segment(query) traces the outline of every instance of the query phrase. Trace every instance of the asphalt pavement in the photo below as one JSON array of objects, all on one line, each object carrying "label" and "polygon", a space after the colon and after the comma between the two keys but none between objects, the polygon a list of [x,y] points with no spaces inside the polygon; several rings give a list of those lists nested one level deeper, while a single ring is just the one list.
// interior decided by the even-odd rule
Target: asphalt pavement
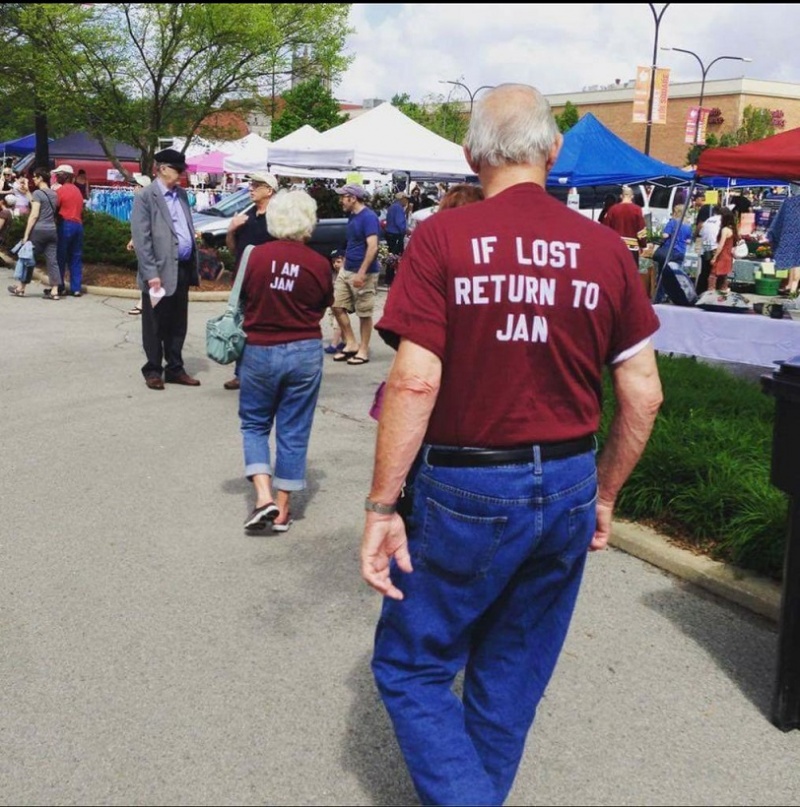
[{"label": "asphalt pavement", "polygon": [[[367,414],[375,390],[388,371],[393,355],[376,337],[369,364],[357,368],[327,361],[309,452],[308,489],[293,504],[295,523],[287,534],[246,536],[240,524],[252,505],[251,485],[244,479],[236,393],[221,388],[232,372],[205,359],[204,322],[224,309],[224,302],[191,302],[185,365],[203,386],[147,390],[141,376],[140,322],[127,314],[133,299],[92,294],[45,305],[36,282],[25,299],[0,294],[0,400],[2,407],[0,538],[0,803],[7,805],[263,805],[403,805],[417,802],[368,668],[379,600],[358,575],[358,550],[376,426]],[[510,805],[800,805],[800,732],[781,732],[770,723],[777,635],[774,621],[617,548],[591,555],[570,636],[531,733]],[[10,284],[11,270],[0,268],[0,280]]]}]

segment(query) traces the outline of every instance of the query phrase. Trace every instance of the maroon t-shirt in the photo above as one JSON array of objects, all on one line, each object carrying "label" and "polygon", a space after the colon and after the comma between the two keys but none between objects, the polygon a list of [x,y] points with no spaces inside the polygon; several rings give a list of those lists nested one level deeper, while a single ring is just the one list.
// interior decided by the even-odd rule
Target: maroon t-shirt
[{"label": "maroon t-shirt", "polygon": [[304,244],[285,240],[277,240],[257,246],[250,253],[242,286],[241,297],[244,303],[244,327],[248,344],[265,346],[321,337],[320,321],[325,311],[333,302],[333,284],[329,261]]},{"label": "maroon t-shirt", "polygon": [[648,338],[660,325],[626,248],[615,232],[574,212],[533,183],[518,184],[484,201],[444,211],[419,224],[403,257],[403,269],[394,281],[377,329],[389,345],[405,338],[435,353],[442,361],[442,382],[425,441],[452,446],[501,447],[568,440],[596,432],[600,420],[602,368],[616,356]]},{"label": "maroon t-shirt", "polygon": [[620,235],[629,250],[638,250],[640,246],[640,239],[646,238],[646,223],[641,208],[633,202],[619,202],[610,208],[604,220],[603,224],[609,227]]}]

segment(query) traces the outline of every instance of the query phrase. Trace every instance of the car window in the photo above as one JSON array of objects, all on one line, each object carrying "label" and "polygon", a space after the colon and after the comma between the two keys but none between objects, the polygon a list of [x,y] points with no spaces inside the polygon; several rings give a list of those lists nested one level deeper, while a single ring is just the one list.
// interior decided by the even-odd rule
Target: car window
[{"label": "car window", "polygon": [[234,193],[227,196],[222,199],[214,205],[202,211],[205,215],[209,215],[226,218],[231,217],[237,213],[249,207],[252,203],[248,188],[238,190]]},{"label": "car window", "polygon": [[663,208],[667,210],[671,210],[671,193],[672,189],[663,187],[654,186],[652,192],[649,204],[649,208]]}]

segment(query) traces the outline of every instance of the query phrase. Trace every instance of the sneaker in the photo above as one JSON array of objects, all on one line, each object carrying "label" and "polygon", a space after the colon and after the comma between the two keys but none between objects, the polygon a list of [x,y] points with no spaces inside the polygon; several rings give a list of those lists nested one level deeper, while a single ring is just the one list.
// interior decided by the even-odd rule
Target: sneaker
[{"label": "sneaker", "polygon": [[283,523],[272,523],[272,532],[283,533],[288,532],[290,528],[293,523],[293,520],[290,516],[287,521]]},{"label": "sneaker", "polygon": [[343,350],[345,346],[346,342],[341,342],[337,345],[330,345],[324,348],[324,352],[327,354],[335,354]]},{"label": "sneaker", "polygon": [[280,514],[280,510],[274,502],[269,502],[263,506],[254,508],[243,524],[246,530],[263,530],[268,522],[272,522]]}]

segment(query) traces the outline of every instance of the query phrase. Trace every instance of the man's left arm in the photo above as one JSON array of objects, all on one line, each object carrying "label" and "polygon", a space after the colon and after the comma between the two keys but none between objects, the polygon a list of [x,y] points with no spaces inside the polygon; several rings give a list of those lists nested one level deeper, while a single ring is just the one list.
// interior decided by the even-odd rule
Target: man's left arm
[{"label": "man's left arm", "polygon": [[616,407],[607,438],[597,464],[598,488],[596,530],[590,546],[591,551],[605,548],[610,536],[614,505],[619,492],[638,462],[646,446],[663,398],[662,389],[652,344],[647,344],[644,348],[630,358],[611,366],[611,373],[616,402]]},{"label": "man's left arm", "polygon": [[[407,475],[423,441],[431,414],[438,395],[441,377],[441,361],[433,352],[403,338],[388,378],[377,434],[372,486],[368,497],[371,502],[386,505],[396,505]],[[361,546],[361,573],[365,581],[383,595],[402,600],[403,594],[392,582],[390,576],[390,562],[393,557],[401,571],[411,574],[412,570],[404,522],[397,513],[386,515],[368,511]]]}]

